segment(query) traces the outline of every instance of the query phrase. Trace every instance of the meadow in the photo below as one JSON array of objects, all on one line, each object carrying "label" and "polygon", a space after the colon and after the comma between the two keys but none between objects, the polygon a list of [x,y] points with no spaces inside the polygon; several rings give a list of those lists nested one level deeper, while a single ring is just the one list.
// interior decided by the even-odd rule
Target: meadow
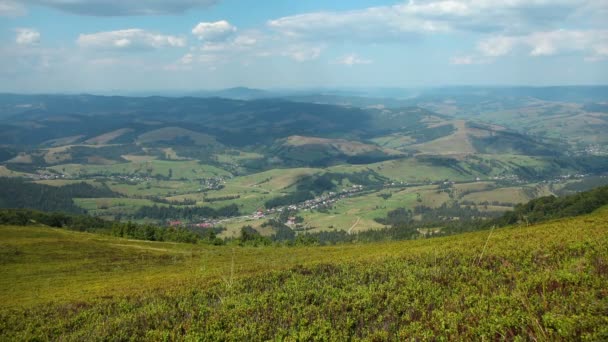
[{"label": "meadow", "polygon": [[146,161],[122,163],[107,165],[77,164],[63,164],[49,167],[49,169],[75,177],[86,177],[98,175],[106,176],[115,175],[148,176],[152,177],[157,176],[165,177],[171,180],[187,180],[216,177],[227,177],[231,176],[229,172],[213,166],[201,164],[199,162],[190,160],[186,161],[154,160]]},{"label": "meadow", "polygon": [[554,221],[532,226],[520,225],[441,238],[387,243],[349,244],[327,247],[257,247],[221,246],[133,241],[105,236],[40,227],[0,227],[1,252],[0,259],[0,340],[200,340],[404,340],[607,340],[608,333],[608,207],[588,215]]}]

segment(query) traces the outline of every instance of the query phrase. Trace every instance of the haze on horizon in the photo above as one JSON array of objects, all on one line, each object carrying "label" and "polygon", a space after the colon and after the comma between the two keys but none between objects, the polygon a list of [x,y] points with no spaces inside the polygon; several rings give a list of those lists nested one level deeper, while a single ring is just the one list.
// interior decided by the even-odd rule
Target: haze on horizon
[{"label": "haze on horizon", "polygon": [[452,85],[563,85],[608,83],[608,2],[604,0],[419,0],[415,1],[361,0],[342,2],[282,0],[271,0],[255,3],[240,0],[175,0],[171,1],[103,0],[0,0],[0,92],[74,92],[120,90],[125,91],[192,89],[215,89],[242,86],[258,88],[347,87],[418,87]]}]

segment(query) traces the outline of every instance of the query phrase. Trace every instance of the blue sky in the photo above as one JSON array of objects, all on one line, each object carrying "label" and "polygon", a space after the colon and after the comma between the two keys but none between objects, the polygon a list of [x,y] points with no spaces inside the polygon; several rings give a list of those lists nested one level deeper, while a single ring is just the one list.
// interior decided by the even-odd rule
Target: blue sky
[{"label": "blue sky", "polygon": [[396,1],[366,0],[332,1],[308,0],[108,0],[0,0],[0,91],[21,92],[74,92],[214,89],[238,86],[265,88],[338,87],[421,87],[451,85],[522,85],[607,84],[608,77],[608,0],[424,0]]}]

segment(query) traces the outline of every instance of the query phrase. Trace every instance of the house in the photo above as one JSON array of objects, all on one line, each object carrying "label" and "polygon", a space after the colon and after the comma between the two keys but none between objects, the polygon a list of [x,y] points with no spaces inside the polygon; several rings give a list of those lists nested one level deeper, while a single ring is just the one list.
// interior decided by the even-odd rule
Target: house
[{"label": "house", "polygon": [[260,219],[265,217],[265,215],[263,211],[261,210],[256,211],[253,215],[253,218],[256,219]]},{"label": "house", "polygon": [[174,221],[170,221],[168,222],[170,227],[181,226],[182,224],[182,222],[178,220]]}]

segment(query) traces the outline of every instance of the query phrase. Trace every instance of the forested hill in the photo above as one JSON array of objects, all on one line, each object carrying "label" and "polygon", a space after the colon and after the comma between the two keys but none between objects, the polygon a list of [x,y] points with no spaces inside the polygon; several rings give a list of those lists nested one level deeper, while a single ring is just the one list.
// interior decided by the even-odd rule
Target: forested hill
[{"label": "forested hill", "polygon": [[120,196],[106,187],[97,187],[83,182],[57,187],[29,182],[16,178],[6,178],[0,177],[0,208],[24,208],[35,209],[45,211],[56,211],[74,213],[84,213],[85,210],[75,205],[72,198],[118,197]]},{"label": "forested hill", "polygon": [[576,216],[590,213],[603,206],[608,205],[608,186],[603,186],[592,190],[562,197],[550,196],[538,198],[524,204],[517,205],[514,210],[506,213],[500,218],[493,221],[502,226],[512,224],[519,222],[534,223],[546,221],[559,218]]}]

